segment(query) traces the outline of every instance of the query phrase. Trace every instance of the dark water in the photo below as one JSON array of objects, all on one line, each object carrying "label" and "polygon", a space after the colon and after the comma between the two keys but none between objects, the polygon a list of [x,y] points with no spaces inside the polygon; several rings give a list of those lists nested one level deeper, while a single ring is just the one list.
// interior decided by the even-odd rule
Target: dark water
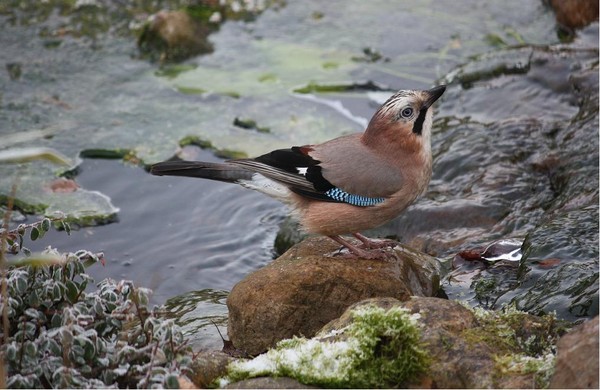
[{"label": "dark water", "polygon": [[[0,8],[0,126],[0,149],[33,146],[49,146],[74,159],[83,151],[127,152],[132,160],[150,164],[179,153],[193,160],[218,161],[213,152],[191,147],[181,151],[178,143],[188,135],[211,141],[216,149],[229,149],[253,156],[281,147],[318,142],[361,129],[388,92],[356,91],[302,95],[292,91],[310,84],[353,85],[372,81],[386,89],[427,88],[442,81],[450,86],[437,108],[433,139],[434,173],[428,193],[397,220],[370,234],[395,237],[456,267],[443,282],[448,296],[491,309],[510,304],[535,313],[554,311],[562,318],[576,320],[598,314],[598,23],[578,32],[576,41],[560,45],[551,11],[540,2],[496,1],[421,2],[302,1],[268,9],[251,22],[229,21],[210,37],[215,52],[187,60],[181,68],[165,67],[140,59],[126,14],[106,16],[113,26],[92,36],[69,33],[82,9],[61,13],[50,1],[46,17],[23,8]],[[219,339],[212,322],[222,329],[226,316],[224,297],[236,282],[272,259],[274,238],[286,214],[284,206],[262,195],[232,185],[185,178],[153,177],[140,167],[120,161],[85,158],[80,162],[75,180],[81,189],[71,194],[54,194],[44,190],[61,170],[46,163],[0,164],[0,193],[6,194],[18,175],[20,182],[17,197],[26,203],[100,218],[108,213],[115,222],[76,230],[70,237],[55,231],[31,247],[39,251],[49,244],[63,252],[84,249],[104,252],[108,264],[89,269],[94,278],[128,279],[154,290],[154,303],[168,302],[168,310],[181,320],[190,335],[198,331],[197,346],[218,347]],[[517,263],[456,262],[456,253],[485,247],[501,238],[523,244],[523,259]],[[232,126],[236,117],[249,118],[271,130],[267,134]],[[147,10],[158,10],[168,2],[148,2]],[[132,21],[144,20],[141,12]],[[379,53],[379,60],[366,53]]]},{"label": "dark water", "polygon": [[[96,266],[88,270],[97,281],[107,277],[132,280],[138,285],[150,288],[154,291],[153,299],[154,303],[163,303],[166,299],[192,290],[207,289],[228,290],[249,272],[267,263],[272,257],[272,243],[284,211],[281,204],[269,198],[234,185],[200,180],[152,176],[142,169],[114,160],[84,159],[76,182],[88,189],[100,191],[110,197],[114,205],[120,208],[116,223],[73,231],[70,237],[61,232],[52,232],[41,244],[48,242],[62,251],[75,251],[82,248],[106,254],[106,266]],[[211,153],[202,151],[198,158],[208,161],[219,161]]]}]

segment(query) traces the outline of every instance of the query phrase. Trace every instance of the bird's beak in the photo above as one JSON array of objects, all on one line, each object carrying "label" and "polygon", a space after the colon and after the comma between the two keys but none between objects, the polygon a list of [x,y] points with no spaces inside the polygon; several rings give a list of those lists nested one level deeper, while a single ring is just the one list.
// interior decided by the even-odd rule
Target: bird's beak
[{"label": "bird's beak", "polygon": [[427,98],[423,104],[422,108],[428,108],[436,101],[440,98],[445,91],[446,90],[446,86],[445,85],[441,85],[426,91],[424,91],[427,97]]}]

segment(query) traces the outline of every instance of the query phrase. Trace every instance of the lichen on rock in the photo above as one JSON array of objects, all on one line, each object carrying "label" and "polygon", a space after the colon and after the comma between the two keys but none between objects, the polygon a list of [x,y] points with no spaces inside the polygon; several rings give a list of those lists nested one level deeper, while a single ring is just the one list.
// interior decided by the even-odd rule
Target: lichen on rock
[{"label": "lichen on rock", "polygon": [[342,329],[321,333],[311,339],[296,337],[279,342],[275,348],[251,360],[237,361],[230,364],[228,375],[220,380],[218,384],[224,386],[231,382],[259,376],[282,376],[294,378],[302,383],[328,387],[370,388],[375,387],[396,387],[408,382],[426,370],[429,363],[429,357],[420,343],[420,331],[417,325],[419,314],[410,314],[407,309],[396,307],[388,309],[369,305],[355,308],[351,313],[353,321]]}]

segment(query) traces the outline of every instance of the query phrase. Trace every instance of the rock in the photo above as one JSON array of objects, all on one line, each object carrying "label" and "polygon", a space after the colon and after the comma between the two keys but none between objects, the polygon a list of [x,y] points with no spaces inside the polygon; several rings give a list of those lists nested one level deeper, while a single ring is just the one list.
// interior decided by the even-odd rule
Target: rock
[{"label": "rock", "polygon": [[564,336],[559,341],[557,345],[557,359],[555,368],[555,372],[550,383],[550,388],[586,388],[595,389],[599,388],[599,360],[598,356],[599,348],[599,318],[597,315],[595,318],[580,325]]},{"label": "rock", "polygon": [[307,238],[307,234],[303,232],[298,221],[288,216],[279,226],[279,229],[274,242],[274,250],[276,256],[281,256],[292,247]]},{"label": "rock", "polygon": [[222,376],[226,373],[228,364],[235,359],[220,351],[207,351],[205,352],[200,352],[194,359],[191,365],[192,372],[188,375],[193,383],[199,388],[208,388],[211,383],[217,378]]},{"label": "rock", "polygon": [[221,386],[254,377],[290,377],[302,383],[318,386],[322,388],[392,388],[401,387],[422,375],[427,370],[429,359],[420,342],[420,330],[418,326],[418,315],[413,315],[398,305],[399,301],[392,298],[383,299],[397,304],[392,307],[380,307],[370,304],[355,308],[349,315],[351,319],[347,326],[330,333],[321,332],[313,338],[295,338],[282,341],[273,349],[248,361],[235,361],[229,367],[228,375],[220,381]]},{"label": "rock", "polygon": [[229,312],[228,334],[235,347],[252,355],[259,354],[283,339],[298,335],[311,337],[325,324],[338,317],[352,304],[370,297],[391,297],[406,301],[412,296],[432,296],[437,293],[440,279],[440,266],[436,259],[399,245],[394,249],[388,249],[397,257],[385,261],[379,260],[351,259],[333,255],[340,247],[326,237],[315,237],[305,240],[265,267],[249,275],[234,287],[227,300]]},{"label": "rock", "polygon": [[285,377],[272,378],[270,377],[259,377],[257,378],[252,378],[230,384],[224,387],[228,389],[291,389],[314,388],[314,387],[305,385],[293,379]]},{"label": "rock", "polygon": [[[549,318],[539,317],[520,312],[515,312],[505,315],[482,311],[477,315],[471,310],[456,302],[437,298],[414,297],[404,303],[390,298],[376,298],[363,301],[351,306],[342,316],[326,325],[318,334],[322,334],[346,327],[352,320],[352,310],[365,305],[373,305],[387,309],[400,306],[420,315],[419,324],[421,331],[421,341],[432,359],[427,374],[411,387],[434,388],[535,388],[538,383],[535,372],[515,369],[507,373],[497,362],[510,359],[513,354],[536,355],[543,350],[545,346],[540,346],[540,340],[552,340],[557,338],[554,327],[555,321]],[[534,345],[529,350],[525,345]],[[529,344],[523,343],[527,339]]]},{"label": "rock", "polygon": [[469,342],[463,337],[463,332],[474,328],[478,324],[475,315],[470,310],[454,301],[435,299],[421,299],[408,301],[403,306],[415,313],[419,313],[421,317],[422,340],[427,346],[429,352],[434,358],[428,373],[429,379],[424,382],[430,382],[434,388],[487,388],[494,387],[491,374],[494,370],[493,350],[487,345],[481,341]]},{"label": "rock", "polygon": [[[328,387],[373,387],[446,388],[546,388],[553,370],[554,356],[552,352],[561,324],[552,316],[539,317],[512,309],[498,312],[467,308],[456,302],[432,297],[414,297],[404,302],[388,297],[368,299],[350,306],[341,317],[325,325],[312,339],[296,338],[279,343],[276,347],[250,361],[236,361],[230,366],[229,379],[240,380],[255,376],[291,377],[302,383]],[[418,360],[419,366],[413,366]]]},{"label": "rock", "polygon": [[151,17],[149,21],[142,30],[138,40],[138,46],[142,52],[152,55],[158,54],[160,61],[180,61],[197,54],[206,53],[213,51],[212,45],[206,39],[211,30],[206,23],[196,20],[184,11],[160,11]]},{"label": "rock", "polygon": [[[477,321],[473,312],[457,302],[436,298],[415,298],[405,302],[389,298],[375,298],[360,302],[352,306],[339,318],[326,325],[319,333],[320,334],[343,328],[352,321],[352,310],[365,305],[374,305],[387,309],[396,306],[401,306],[408,309],[413,313],[419,313],[421,317],[419,321],[422,332],[422,341],[427,347],[429,355],[434,357],[426,378],[421,378],[421,382],[425,387],[444,388],[479,388],[494,387],[491,375],[494,369],[493,351],[486,344],[479,342],[469,343],[461,336],[463,332],[476,326]],[[412,386],[420,387],[418,383]]]},{"label": "rock", "polygon": [[573,28],[579,28],[584,27],[596,20],[598,20],[599,6],[598,0],[550,0],[550,4],[555,13],[557,22],[564,27]]},{"label": "rock", "polygon": [[185,390],[197,389],[196,385],[184,376],[180,376],[178,379],[179,389],[187,389]]},{"label": "rock", "polygon": [[481,309],[473,311],[453,301],[443,300],[435,298],[415,298],[401,305],[421,315],[420,324],[422,331],[422,340],[432,358],[432,362],[425,383],[431,383],[434,388],[532,388],[547,384],[547,377],[552,367],[552,355],[547,355],[562,328],[552,316],[540,317],[513,310],[502,312],[486,311]]}]

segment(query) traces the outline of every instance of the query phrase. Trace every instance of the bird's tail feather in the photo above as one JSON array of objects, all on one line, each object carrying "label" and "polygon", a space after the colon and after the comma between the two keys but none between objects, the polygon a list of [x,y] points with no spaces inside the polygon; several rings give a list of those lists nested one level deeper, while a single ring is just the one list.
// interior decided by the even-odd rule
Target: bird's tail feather
[{"label": "bird's tail feather", "polygon": [[202,178],[226,182],[236,182],[240,180],[251,180],[253,173],[249,171],[236,166],[225,163],[217,163],[193,161],[166,161],[155,164],[151,166],[150,173],[154,175],[178,176]]}]

